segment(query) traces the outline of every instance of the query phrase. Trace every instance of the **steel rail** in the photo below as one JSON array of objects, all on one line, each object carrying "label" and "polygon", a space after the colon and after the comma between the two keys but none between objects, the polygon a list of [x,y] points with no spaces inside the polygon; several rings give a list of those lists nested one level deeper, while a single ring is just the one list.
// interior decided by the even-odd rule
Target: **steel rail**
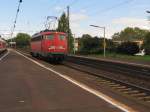
[{"label": "steel rail", "polygon": [[78,64],[80,64],[92,67],[99,69],[105,70],[110,72],[119,73],[132,76],[135,77],[137,77],[142,78],[146,80],[150,80],[150,68],[146,67],[142,67],[134,65],[119,63],[115,62],[111,62],[102,60],[97,60],[88,58],[76,57],[72,56],[68,56],[66,60],[66,61],[71,62]]},{"label": "steel rail", "polygon": [[75,69],[82,72],[86,73],[90,75],[95,76],[99,78],[100,78],[113,82],[117,84],[119,84],[123,86],[125,86],[129,88],[132,88],[132,90],[140,90],[138,91],[146,93],[149,97],[150,93],[150,89],[148,89],[144,87],[139,86],[131,83],[120,80],[112,77],[106,76],[105,75],[106,74],[108,74],[103,72],[102,74],[104,75],[102,75],[101,75],[93,70],[93,71],[85,69],[81,66],[79,67],[75,67],[75,65],[70,64],[72,63],[67,64],[65,63],[62,65],[69,67],[73,69]]}]

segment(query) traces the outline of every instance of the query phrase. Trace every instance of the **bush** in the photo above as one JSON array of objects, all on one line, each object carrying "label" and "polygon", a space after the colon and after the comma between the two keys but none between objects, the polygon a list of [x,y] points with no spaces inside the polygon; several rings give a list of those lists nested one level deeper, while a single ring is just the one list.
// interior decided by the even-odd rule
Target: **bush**
[{"label": "bush", "polygon": [[122,43],[122,44],[118,46],[117,51],[119,53],[124,54],[133,55],[139,52],[140,51],[139,47],[136,43],[132,42],[126,42]]},{"label": "bush", "polygon": [[150,55],[150,46],[147,46],[145,49],[145,51],[146,55]]},{"label": "bush", "polygon": [[18,33],[16,37],[17,38],[14,38],[15,43],[16,42],[17,47],[19,47],[23,48],[30,45],[30,39],[31,39],[30,35],[29,35],[25,33]]},{"label": "bush", "polygon": [[99,53],[100,49],[100,44],[99,46],[100,42],[99,38],[96,37],[92,38],[93,37],[87,34],[86,34],[84,35],[83,35],[79,42],[80,46],[79,51],[79,53],[84,54],[95,54]]},{"label": "bush", "polygon": [[145,38],[143,48],[145,49],[145,53],[148,55],[150,55],[150,33],[148,33]]}]

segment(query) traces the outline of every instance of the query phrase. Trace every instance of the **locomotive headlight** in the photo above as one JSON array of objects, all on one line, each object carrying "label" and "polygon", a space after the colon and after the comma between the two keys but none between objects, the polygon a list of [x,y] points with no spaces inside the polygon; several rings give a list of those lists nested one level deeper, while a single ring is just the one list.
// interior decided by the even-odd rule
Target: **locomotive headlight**
[{"label": "locomotive headlight", "polygon": [[55,49],[55,46],[51,46],[50,45],[49,50],[54,49]]},{"label": "locomotive headlight", "polygon": [[57,47],[60,49],[66,49],[62,46]]}]

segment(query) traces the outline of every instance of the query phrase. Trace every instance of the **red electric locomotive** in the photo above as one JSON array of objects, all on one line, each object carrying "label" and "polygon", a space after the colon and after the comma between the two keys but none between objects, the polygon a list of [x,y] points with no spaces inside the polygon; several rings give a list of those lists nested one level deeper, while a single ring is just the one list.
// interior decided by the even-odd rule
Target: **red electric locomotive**
[{"label": "red electric locomotive", "polygon": [[0,53],[6,50],[6,41],[4,41],[4,40],[0,38]]},{"label": "red electric locomotive", "polygon": [[50,60],[59,62],[63,61],[65,57],[67,54],[67,41],[66,34],[62,32],[60,32],[49,30],[43,30],[45,31],[41,31],[41,32],[36,34],[32,36],[31,43],[30,42],[31,46],[31,55],[35,57],[42,57],[46,58]]}]

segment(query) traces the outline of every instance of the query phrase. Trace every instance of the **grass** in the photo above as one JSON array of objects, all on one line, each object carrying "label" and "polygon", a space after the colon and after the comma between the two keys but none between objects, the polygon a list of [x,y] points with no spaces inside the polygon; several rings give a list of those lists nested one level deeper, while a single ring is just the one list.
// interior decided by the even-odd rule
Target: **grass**
[{"label": "grass", "polygon": [[[139,61],[150,61],[150,55],[140,56],[136,56],[126,55],[114,53],[106,53],[106,58],[115,59],[126,60]],[[103,58],[103,54],[99,54],[93,55],[94,54],[90,55],[87,56],[90,56],[95,57],[99,57]]]}]

